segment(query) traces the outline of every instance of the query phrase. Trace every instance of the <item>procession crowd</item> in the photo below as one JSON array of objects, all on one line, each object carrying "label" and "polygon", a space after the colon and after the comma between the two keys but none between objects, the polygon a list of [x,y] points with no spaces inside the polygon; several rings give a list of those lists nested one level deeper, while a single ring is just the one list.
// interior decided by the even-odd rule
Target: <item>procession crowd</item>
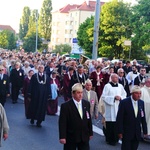
[{"label": "procession crowd", "polygon": [[[122,139],[122,150],[137,150],[139,142],[141,138],[141,132],[143,132],[143,138],[149,139],[150,133],[150,79],[146,74],[146,68],[138,64],[136,60],[133,60],[133,64],[128,60],[124,65],[122,61],[116,62],[112,65],[110,61],[87,60],[83,63],[83,58],[79,59],[66,59],[66,57],[58,56],[51,56],[51,54],[31,53],[26,53],[23,49],[18,52],[13,51],[0,51],[0,101],[2,109],[6,102],[6,98],[10,96],[13,104],[17,103],[19,94],[24,95],[25,113],[26,119],[30,119],[30,123],[34,125],[36,120],[36,127],[42,127],[42,123],[45,119],[45,115],[55,115],[58,110],[58,98],[61,94],[64,98],[64,102],[61,106],[59,121],[59,133],[60,143],[64,144],[64,150],[74,150],[77,148],[80,150],[86,150],[90,149],[89,142],[93,135],[92,126],[92,121],[101,115],[102,117],[103,131],[105,135],[106,143],[115,146],[119,139]],[[4,110],[3,111],[5,118],[5,131],[2,137],[7,138],[8,130],[9,128]]]}]

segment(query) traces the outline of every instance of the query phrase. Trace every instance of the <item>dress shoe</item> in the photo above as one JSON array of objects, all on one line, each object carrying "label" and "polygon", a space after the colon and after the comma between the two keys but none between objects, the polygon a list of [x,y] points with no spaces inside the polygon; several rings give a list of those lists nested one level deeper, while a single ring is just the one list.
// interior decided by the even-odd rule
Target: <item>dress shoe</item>
[{"label": "dress shoe", "polygon": [[30,122],[33,126],[34,123],[34,120],[32,119],[31,118]]},{"label": "dress shoe", "polygon": [[42,127],[42,125],[38,123],[35,125],[40,128]]}]

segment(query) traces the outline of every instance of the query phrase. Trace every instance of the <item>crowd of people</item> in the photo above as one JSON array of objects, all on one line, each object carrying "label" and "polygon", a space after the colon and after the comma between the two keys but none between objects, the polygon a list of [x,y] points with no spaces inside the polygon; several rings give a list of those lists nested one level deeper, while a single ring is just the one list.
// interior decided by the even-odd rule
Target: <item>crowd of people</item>
[{"label": "crowd of people", "polygon": [[[18,52],[14,51],[0,51],[0,102],[3,108],[6,102],[6,98],[10,96],[13,104],[17,104],[19,94],[24,95],[25,113],[26,119],[30,119],[30,123],[34,125],[36,120],[36,127],[42,127],[42,123],[45,119],[45,115],[55,115],[58,110],[58,100],[59,96],[63,96],[64,102],[61,107],[59,122],[60,143],[64,144],[64,149],[69,150],[75,150],[77,146],[80,149],[85,150],[89,150],[89,140],[93,137],[92,125],[92,121],[102,115],[103,130],[106,138],[106,142],[111,145],[116,145],[120,137],[122,140],[122,150],[136,150],[139,143],[139,134],[141,134],[141,123],[143,127],[143,134],[144,138],[149,138],[150,132],[150,111],[149,107],[150,103],[150,89],[149,91],[150,83],[150,79],[146,74],[146,68],[137,64],[137,60],[133,60],[133,65],[129,60],[124,64],[122,61],[116,62],[112,65],[110,61],[102,62],[95,60],[86,60],[83,64],[82,59],[67,59],[58,55],[52,57],[51,54],[31,53],[26,53],[23,49]],[[136,106],[134,106],[134,102],[136,102]],[[130,114],[134,114],[131,118]]]}]

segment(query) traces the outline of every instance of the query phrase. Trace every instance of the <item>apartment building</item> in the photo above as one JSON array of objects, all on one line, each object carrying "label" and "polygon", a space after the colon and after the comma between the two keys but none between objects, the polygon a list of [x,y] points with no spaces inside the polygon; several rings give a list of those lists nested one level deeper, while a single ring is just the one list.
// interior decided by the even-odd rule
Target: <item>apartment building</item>
[{"label": "apartment building", "polygon": [[[87,0],[80,5],[76,5],[76,4],[71,5],[69,4],[58,10],[59,11],[52,12],[52,30],[51,39],[51,43],[50,45],[51,49],[54,49],[55,45],[62,44],[68,44],[72,46],[72,42],[74,38],[77,38],[77,32],[80,24],[84,22],[87,18],[95,15],[95,11],[96,1],[91,1]],[[101,2],[101,7],[104,3],[105,2]]]}]

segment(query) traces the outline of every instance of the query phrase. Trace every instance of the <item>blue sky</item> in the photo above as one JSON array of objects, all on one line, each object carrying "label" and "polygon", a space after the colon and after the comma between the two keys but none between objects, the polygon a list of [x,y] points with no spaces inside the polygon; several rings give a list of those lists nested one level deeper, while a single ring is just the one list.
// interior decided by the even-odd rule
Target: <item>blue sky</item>
[{"label": "blue sky", "polygon": [[[22,11],[24,7],[24,6],[28,6],[32,9],[39,9],[39,12],[42,5],[43,0],[0,0],[0,24],[7,25],[11,25],[17,32],[19,28],[19,25],[20,19],[22,15]],[[60,8],[66,5],[67,4],[80,4],[86,0],[52,0],[52,3],[53,7],[55,10]],[[132,2],[132,3],[136,0],[123,0],[125,1]],[[103,1],[110,1],[108,0],[100,0]]]}]

